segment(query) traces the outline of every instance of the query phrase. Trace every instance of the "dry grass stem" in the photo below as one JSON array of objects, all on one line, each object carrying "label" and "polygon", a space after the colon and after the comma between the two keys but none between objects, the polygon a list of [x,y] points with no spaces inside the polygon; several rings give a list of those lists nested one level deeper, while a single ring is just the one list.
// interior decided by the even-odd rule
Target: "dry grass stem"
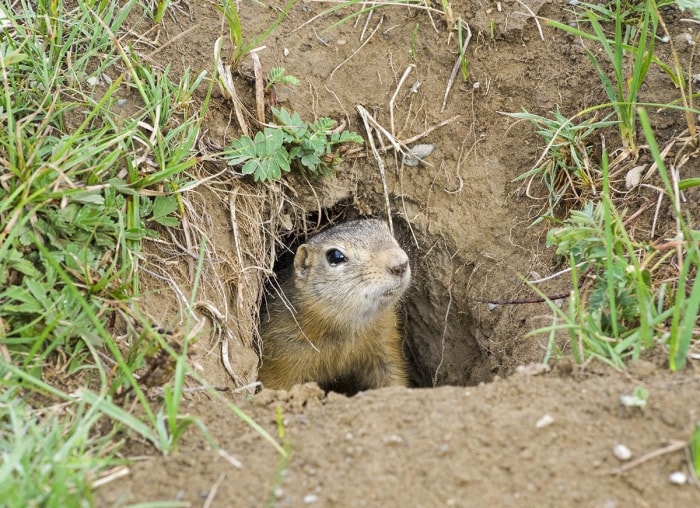
[{"label": "dry grass stem", "polygon": [[[203,508],[210,508],[213,504],[215,498],[219,487],[225,478],[226,477],[225,473],[221,473],[216,481],[209,490],[207,497],[203,505]],[[219,450],[219,455],[222,456],[222,450]]]},{"label": "dry grass stem", "polygon": [[472,33],[468,24],[464,22],[463,24],[467,31],[467,35],[464,40],[459,54],[455,63],[452,70],[450,77],[448,81],[441,108],[440,112],[443,113],[445,110],[448,97],[451,90],[454,84],[456,77],[461,65],[462,56],[466,53],[467,48],[472,36]]},{"label": "dry grass stem", "polygon": [[92,488],[96,489],[106,484],[123,477],[127,476],[131,473],[130,469],[126,466],[119,466],[114,469],[110,470],[106,475],[96,480],[92,484]]},{"label": "dry grass stem", "polygon": [[444,126],[449,124],[461,118],[461,115],[456,115],[439,123],[427,129],[421,133],[410,138],[398,141],[400,145],[408,145],[417,141],[425,137],[437,129]]},{"label": "dry grass stem", "polygon": [[[357,109],[363,121],[367,134],[368,141],[373,154],[378,165],[382,182],[388,223],[392,235],[394,234],[392,216],[384,162],[377,149],[374,141],[373,130],[373,126],[380,126],[363,106],[357,104]],[[389,141],[397,142],[392,138],[390,137]],[[394,147],[398,150],[401,150],[398,145]],[[387,136],[385,129],[382,129]],[[370,125],[371,121],[373,125]]]},{"label": "dry grass stem", "polygon": [[224,450],[220,448],[217,452],[222,458],[228,462],[234,467],[238,469],[242,469],[243,468],[243,464],[237,459],[233,456]]},{"label": "dry grass stem", "polygon": [[[520,0],[516,0],[523,8],[527,10],[529,15],[533,18],[536,24],[541,40],[544,41],[543,31],[539,22],[538,16],[534,13],[530,7]],[[525,16],[527,14],[521,13],[517,13],[516,11],[516,14],[520,14]]]},{"label": "dry grass stem", "polygon": [[685,448],[688,446],[688,442],[675,440],[670,442],[670,444],[665,447],[657,449],[614,469],[611,473],[616,475],[620,474],[641,464],[653,458],[680,450]]},{"label": "dry grass stem", "polygon": [[[395,151],[405,154],[410,151],[404,143],[400,142],[385,128],[380,124],[377,121],[362,105],[358,105],[357,109],[366,125],[369,123],[372,127],[385,136]],[[378,136],[381,143],[382,138]],[[386,148],[384,148],[385,152]]]},{"label": "dry grass stem", "polygon": [[410,73],[416,66],[413,64],[409,64],[405,70],[401,78],[391,99],[389,104],[390,108],[390,121],[391,131],[392,135],[396,136],[396,133],[394,121],[394,108],[396,99],[400,89]]},{"label": "dry grass stem", "polygon": [[[374,10],[370,10],[372,11],[369,11],[359,38],[359,40],[361,43],[364,39],[366,31],[369,25],[369,24],[374,12]],[[362,6],[362,9],[366,8],[367,2],[364,2]],[[356,21],[359,21],[359,17],[358,20]]]},{"label": "dry grass stem", "polygon": [[253,66],[255,78],[255,95],[257,111],[257,119],[260,125],[265,124],[265,112],[264,89],[264,80],[261,62],[257,53],[253,52],[252,51],[251,56],[253,62]]},{"label": "dry grass stem", "polygon": [[234,112],[240,128],[244,135],[250,136],[250,131],[247,122],[243,113],[243,106],[236,91],[232,74],[232,69],[230,64],[224,65],[221,55],[221,48],[223,41],[223,36],[216,40],[214,49],[215,55],[215,60],[217,65],[218,81],[220,91],[224,97],[232,101],[234,108]]}]

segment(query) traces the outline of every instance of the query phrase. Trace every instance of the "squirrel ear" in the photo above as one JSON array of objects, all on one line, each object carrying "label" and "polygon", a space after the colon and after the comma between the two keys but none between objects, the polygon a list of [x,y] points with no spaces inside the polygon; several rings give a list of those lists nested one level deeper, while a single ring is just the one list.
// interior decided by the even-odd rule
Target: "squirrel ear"
[{"label": "squirrel ear", "polygon": [[313,264],[313,255],[312,251],[307,244],[303,244],[298,247],[295,257],[294,262],[296,276],[301,278],[305,278],[308,272],[309,267]]}]

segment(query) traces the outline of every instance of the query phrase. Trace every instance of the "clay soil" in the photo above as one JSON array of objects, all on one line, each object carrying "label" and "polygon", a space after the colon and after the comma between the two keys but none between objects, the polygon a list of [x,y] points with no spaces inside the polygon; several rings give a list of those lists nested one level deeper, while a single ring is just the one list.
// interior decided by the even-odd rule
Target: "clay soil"
[{"label": "clay soil", "polygon": [[[527,196],[522,182],[513,179],[533,167],[545,146],[527,122],[518,122],[504,113],[524,110],[546,116],[558,107],[566,117],[607,100],[580,40],[542,24],[542,38],[532,17],[518,1],[450,1],[454,18],[463,18],[473,34],[466,53],[470,74],[465,82],[459,73],[442,112],[443,94],[459,51],[442,15],[394,6],[375,11],[360,39],[367,16],[327,29],[350,11],[314,18],[330,5],[298,1],[258,54],[265,71],[279,65],[301,80],[297,87],[281,86],[275,91],[278,104],[310,120],[326,115],[344,123],[367,140],[356,106],[363,105],[382,125],[391,130],[391,102],[406,68],[411,72],[398,90],[393,109],[393,131],[401,141],[435,128],[417,142],[435,145],[434,152],[415,168],[401,165],[391,150],[385,154],[387,191],[396,234],[411,258],[414,283],[402,307],[412,386],[364,392],[352,397],[322,392],[314,384],[295,387],[289,392],[232,390],[256,381],[255,326],[268,272],[286,244],[296,242],[326,223],[365,215],[387,216],[384,187],[375,157],[363,149],[348,157],[332,179],[314,179],[290,175],[283,184],[258,185],[210,157],[196,176],[206,182],[187,197],[193,204],[186,219],[206,230],[211,250],[197,300],[215,301],[222,310],[217,330],[230,329],[236,338],[223,353],[231,364],[233,377],[223,369],[221,336],[203,329],[192,365],[288,450],[286,458],[220,401],[191,393],[186,396],[183,411],[201,419],[220,448],[216,450],[194,426],[184,436],[176,453],[164,457],[130,436],[121,453],[132,460],[126,475],[97,489],[98,506],[125,506],[129,504],[162,501],[180,506],[700,506],[700,488],[692,482],[675,486],[668,475],[680,471],[689,475],[686,443],[700,415],[700,375],[694,359],[682,373],[669,373],[662,345],[621,371],[590,361],[585,367],[574,365],[567,336],[556,337],[550,369],[541,367],[549,338],[527,334],[553,322],[545,303],[490,306],[478,300],[522,299],[533,297],[520,275],[533,280],[552,274],[563,268],[545,243],[546,225],[531,226],[544,202]],[[220,13],[208,2],[174,2],[169,18],[153,43],[163,48],[153,56],[155,65],[213,71],[214,41],[223,33]],[[146,280],[146,305],[157,320],[176,328],[182,321],[177,294],[190,295],[194,270],[176,255],[166,265],[178,292],[155,278]],[[230,101],[217,92],[210,102],[200,149],[213,153],[241,134]],[[647,188],[616,196],[631,212],[646,208],[629,227],[634,238],[649,239],[657,195]],[[243,1],[240,7],[244,33],[260,34],[278,15],[281,2],[274,9]],[[658,67],[652,66],[644,87],[642,101],[670,103],[679,92]],[[685,69],[693,54],[684,32],[693,36],[692,26],[673,8],[663,10]],[[681,113],[649,111],[662,146],[686,127]],[[573,23],[568,1],[525,0],[534,14]],[[235,84],[243,102],[253,112],[250,59],[245,60]],[[660,209],[654,238],[670,238],[675,233],[666,202]],[[640,386],[649,390],[648,404],[644,408],[623,406],[619,398]],[[559,276],[540,286],[548,294],[568,293],[572,280]],[[697,220],[700,194],[688,192],[686,211]],[[632,461],[622,462],[613,453],[613,447],[625,444],[632,452]],[[684,164],[684,178],[700,175],[697,159]],[[604,131],[610,152],[620,145],[615,129]],[[671,63],[670,46],[657,42],[660,59]],[[148,250],[153,260],[166,258],[157,243]],[[530,196],[544,197],[544,189],[537,182],[529,189]],[[133,19],[134,33],[145,33],[148,24]],[[624,190],[624,170],[612,186]],[[211,311],[199,316],[210,325]]]}]

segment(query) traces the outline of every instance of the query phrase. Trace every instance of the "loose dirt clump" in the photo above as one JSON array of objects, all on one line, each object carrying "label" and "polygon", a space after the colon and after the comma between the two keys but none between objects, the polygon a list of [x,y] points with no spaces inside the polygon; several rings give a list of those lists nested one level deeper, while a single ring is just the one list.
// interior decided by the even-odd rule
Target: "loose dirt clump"
[{"label": "loose dirt clump", "polygon": [[[217,454],[194,429],[184,437],[178,455],[148,458],[133,464],[129,475],[98,490],[101,505],[178,499],[199,507],[210,497],[214,506],[480,506],[487,505],[554,506],[691,506],[700,504],[698,487],[670,485],[668,474],[686,468],[686,456],[676,442],[687,439],[700,416],[697,400],[700,378],[693,362],[684,373],[671,375],[654,355],[624,374],[592,365],[584,372],[564,361],[540,375],[516,374],[516,367],[542,361],[549,337],[529,336],[527,332],[552,323],[546,304],[488,306],[479,300],[527,299],[533,295],[521,278],[537,279],[558,271],[552,250],[544,245],[545,226],[531,226],[544,203],[527,198],[515,178],[531,168],[544,148],[531,127],[501,113],[525,110],[544,115],[558,108],[568,116],[600,102],[604,93],[578,40],[543,25],[543,38],[520,2],[453,2],[452,13],[468,22],[473,36],[467,52],[469,78],[458,78],[441,112],[445,89],[458,53],[454,35],[448,37],[445,21],[422,10],[394,7],[375,10],[361,41],[365,17],[325,31],[340,15],[317,17],[324,5],[298,2],[259,54],[265,70],[280,65],[302,83],[277,88],[277,102],[307,120],[330,116],[367,138],[356,107],[362,105],[387,129],[393,121],[395,138],[406,141],[429,131],[420,141],[436,148],[419,166],[404,166],[391,150],[385,154],[387,196],[397,236],[410,257],[414,280],[402,310],[413,385],[432,389],[381,389],[348,398],[307,385],[285,392],[264,391],[236,402],[274,437],[283,428],[287,458],[282,457],[257,433],[219,402],[191,397],[185,410],[203,420],[225,454]],[[280,183],[255,185],[219,163],[201,165],[199,178],[208,182],[188,197],[192,244],[206,237],[209,248],[197,308],[215,339],[199,341],[196,361],[204,378],[224,390],[255,382],[257,363],[254,351],[259,306],[276,261],[296,242],[329,223],[367,215],[387,216],[384,183],[371,152],[364,150],[349,154],[336,176],[320,180],[292,174]],[[213,69],[214,42],[220,35],[220,14],[207,3],[194,3],[191,22],[180,16],[161,36],[184,32],[175,44],[167,45],[156,55],[161,63],[180,62],[196,71]],[[201,150],[211,154],[240,135],[231,104],[218,95],[212,99]],[[277,11],[243,3],[240,12],[245,34],[261,34],[277,16]],[[668,101],[677,94],[672,83],[654,67],[643,94]],[[611,452],[620,442],[631,449],[635,458],[671,445],[668,452],[626,469]],[[561,2],[527,1],[534,14],[570,22],[573,15],[561,9]],[[190,290],[196,261],[166,267],[181,290]],[[625,408],[619,396],[632,392],[637,385],[649,389],[648,408]],[[170,292],[154,277],[152,311],[161,313]],[[654,117],[671,136],[684,128],[681,114]],[[565,293],[571,289],[568,277],[560,277],[539,286],[547,294]],[[242,76],[237,86],[249,110],[254,111],[252,86]],[[567,354],[566,337],[557,339],[557,350]],[[150,259],[165,257],[155,244]],[[616,141],[613,130],[606,134],[608,147]],[[680,33],[685,27],[671,23],[670,29]]]}]

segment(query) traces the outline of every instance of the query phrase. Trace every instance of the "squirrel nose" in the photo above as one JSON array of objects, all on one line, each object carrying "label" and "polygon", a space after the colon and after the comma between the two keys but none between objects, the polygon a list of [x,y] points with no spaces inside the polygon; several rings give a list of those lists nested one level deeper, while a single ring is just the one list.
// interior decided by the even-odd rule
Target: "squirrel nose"
[{"label": "squirrel nose", "polygon": [[404,275],[405,274],[408,267],[408,261],[403,261],[405,262],[395,264],[395,265],[387,267],[388,272],[393,275],[400,277]]}]

